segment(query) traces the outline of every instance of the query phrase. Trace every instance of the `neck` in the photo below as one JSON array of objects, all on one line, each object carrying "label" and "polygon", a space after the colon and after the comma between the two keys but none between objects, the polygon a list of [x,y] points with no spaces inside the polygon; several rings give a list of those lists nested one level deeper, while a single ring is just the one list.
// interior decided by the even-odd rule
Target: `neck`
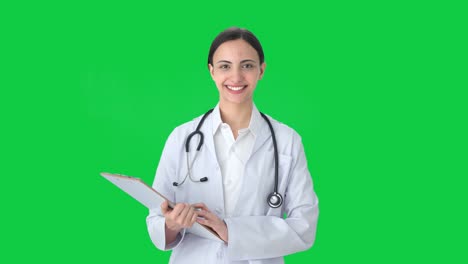
[{"label": "neck", "polygon": [[237,135],[237,130],[248,127],[250,122],[253,106],[253,102],[249,101],[243,104],[237,104],[227,103],[220,101],[219,108],[220,108],[221,118],[223,122],[228,124],[231,128],[234,134]]}]

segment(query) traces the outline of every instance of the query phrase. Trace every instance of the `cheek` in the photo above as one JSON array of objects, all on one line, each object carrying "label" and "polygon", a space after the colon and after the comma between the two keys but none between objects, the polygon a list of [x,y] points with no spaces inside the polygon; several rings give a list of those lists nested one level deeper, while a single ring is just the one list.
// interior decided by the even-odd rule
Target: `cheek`
[{"label": "cheek", "polygon": [[249,75],[248,79],[250,83],[257,83],[257,82],[259,79],[260,75],[256,73],[252,73],[254,74]]},{"label": "cheek", "polygon": [[224,80],[224,78],[220,75],[215,75],[213,79],[216,85],[216,86],[220,87],[223,86]]},{"label": "cheek", "polygon": [[222,89],[223,85],[223,82],[222,81],[218,79],[214,79],[214,82],[218,90]]}]

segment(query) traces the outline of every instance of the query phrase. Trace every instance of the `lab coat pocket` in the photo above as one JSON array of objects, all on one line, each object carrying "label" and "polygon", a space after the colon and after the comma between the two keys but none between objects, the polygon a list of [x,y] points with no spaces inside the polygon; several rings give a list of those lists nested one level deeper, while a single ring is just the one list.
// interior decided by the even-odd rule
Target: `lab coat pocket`
[{"label": "lab coat pocket", "polygon": [[[250,167],[249,174],[245,177],[251,182],[244,191],[248,196],[244,196],[244,200],[248,197],[250,202],[245,202],[242,208],[248,210],[244,213],[251,215],[272,215],[281,216],[281,207],[277,208],[273,208],[269,207],[267,200],[269,196],[275,189],[275,172],[274,151],[267,151],[264,155],[260,157],[253,163],[250,163],[256,165]],[[279,154],[278,181],[278,191],[284,198],[285,192],[289,181],[292,159],[290,156]]]},{"label": "lab coat pocket", "polygon": [[285,199],[285,192],[289,183],[291,165],[292,163],[292,157],[290,156],[280,154],[279,157],[279,173],[278,178],[279,176],[278,183],[278,191]]},{"label": "lab coat pocket", "polygon": [[[278,156],[279,160],[278,165],[279,163],[278,172],[278,192],[283,196],[289,181],[290,170],[292,161],[292,157],[287,155],[279,154]],[[274,152],[267,152],[264,158],[263,164],[265,165],[263,176],[263,181],[269,183],[268,193],[272,193],[274,189],[275,179],[275,169]]]},{"label": "lab coat pocket", "polygon": [[275,176],[274,161],[273,161],[271,172],[265,176],[270,178],[271,185],[268,189],[264,190],[265,194],[265,199],[266,209],[265,214],[272,216],[282,217],[283,208],[287,189],[289,183],[290,177],[290,172],[292,161],[292,157],[285,155],[279,154],[278,180],[278,184],[277,189],[278,193],[283,197],[283,204],[277,208],[273,208],[267,205],[267,197],[274,191],[275,185]]}]

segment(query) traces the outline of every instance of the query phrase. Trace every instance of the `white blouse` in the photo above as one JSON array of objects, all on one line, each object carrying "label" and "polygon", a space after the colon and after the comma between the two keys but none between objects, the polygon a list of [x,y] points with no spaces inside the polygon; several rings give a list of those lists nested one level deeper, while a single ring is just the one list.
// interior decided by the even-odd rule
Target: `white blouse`
[{"label": "white blouse", "polygon": [[213,136],[217,159],[220,166],[223,179],[224,195],[224,203],[226,217],[231,217],[234,213],[244,178],[245,166],[252,153],[256,137],[256,133],[258,133],[258,122],[261,122],[262,117],[254,104],[250,121],[249,127],[238,130],[238,136],[235,140],[231,128],[227,123],[223,123],[221,118],[219,106],[218,104],[212,113],[213,117]]}]

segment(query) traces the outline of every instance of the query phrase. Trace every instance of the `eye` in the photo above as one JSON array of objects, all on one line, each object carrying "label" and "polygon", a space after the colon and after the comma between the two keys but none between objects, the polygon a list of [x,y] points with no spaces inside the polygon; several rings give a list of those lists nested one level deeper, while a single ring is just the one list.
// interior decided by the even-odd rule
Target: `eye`
[{"label": "eye", "polygon": [[229,65],[227,64],[223,64],[219,66],[219,69],[225,70],[229,69]]},{"label": "eye", "polygon": [[249,63],[242,65],[242,68],[249,69],[253,68],[255,66],[253,64]]}]

